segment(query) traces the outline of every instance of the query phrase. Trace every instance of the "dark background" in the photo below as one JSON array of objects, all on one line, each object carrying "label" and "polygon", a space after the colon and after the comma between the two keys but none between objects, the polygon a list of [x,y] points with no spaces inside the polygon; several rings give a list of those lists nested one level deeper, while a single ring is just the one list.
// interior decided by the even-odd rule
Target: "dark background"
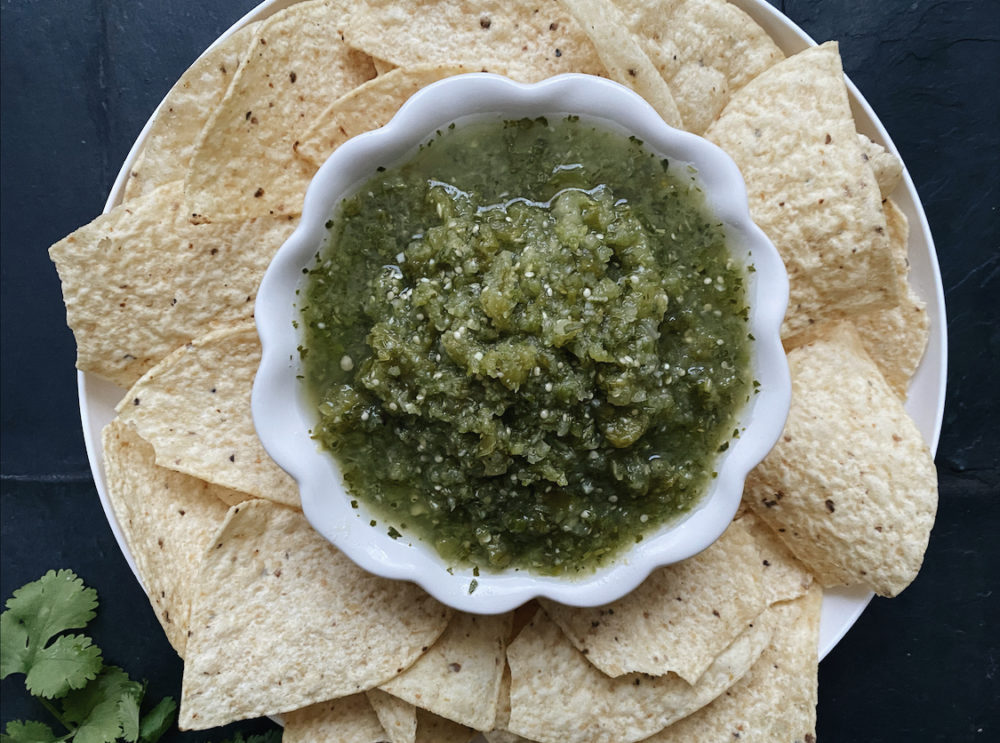
[{"label": "dark background", "polygon": [[[947,406],[937,459],[941,501],[923,571],[912,586],[896,600],[875,599],[854,628],[821,665],[818,732],[820,741],[990,741],[1000,739],[1000,602],[997,595],[1000,560],[1000,435],[997,430],[1000,352],[1000,5],[995,0],[967,2],[836,0],[775,3],[816,40],[840,39],[846,71],[878,114],[902,154],[923,201],[937,247],[946,298],[950,349]],[[80,430],[72,335],[66,327],[58,280],[46,247],[99,214],[126,153],[155,106],[184,69],[220,33],[254,5],[254,0],[149,2],[141,0],[0,0],[2,31],[2,152],[2,221],[0,227],[2,306],[2,550],[0,600],[51,568],[71,568],[99,592],[102,607],[90,630],[107,659],[150,683],[150,697],[180,696],[181,667],[110,533],[92,482]],[[45,712],[24,695],[20,675],[3,681],[1,724],[22,717],[46,720]],[[186,741],[221,740],[233,730],[167,736]],[[260,731],[271,722],[241,723],[233,729]]]}]

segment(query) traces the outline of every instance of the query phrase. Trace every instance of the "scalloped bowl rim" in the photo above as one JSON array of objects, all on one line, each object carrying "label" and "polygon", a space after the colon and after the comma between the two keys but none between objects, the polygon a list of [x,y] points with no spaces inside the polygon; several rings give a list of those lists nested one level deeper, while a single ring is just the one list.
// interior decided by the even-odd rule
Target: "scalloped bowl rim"
[{"label": "scalloped bowl rim", "polygon": [[[252,391],[252,414],[258,434],[270,456],[298,482],[304,514],[315,529],[363,569],[380,576],[415,582],[444,604],[463,611],[484,614],[505,612],[539,596],[574,606],[596,606],[618,599],[639,585],[653,569],[691,557],[712,544],[728,526],[739,507],[745,476],[771,449],[782,431],[790,404],[791,382],[779,334],[788,298],[787,274],[775,248],[750,218],[745,185],[737,166],[721,149],[702,138],[667,126],[653,108],[633,91],[609,80],[580,74],[561,75],[532,84],[518,83],[494,74],[472,73],[446,78],[417,91],[384,127],[357,136],[342,144],[316,173],[307,192],[300,224],[271,261],[258,292],[254,314],[262,345],[262,359]],[[582,574],[547,577],[510,569],[496,573],[449,565],[428,545],[408,535],[392,540],[382,526],[371,528],[372,513],[362,503],[353,509],[334,459],[308,435],[318,417],[298,378],[300,333],[294,330],[295,292],[303,284],[303,268],[310,265],[326,238],[325,224],[343,198],[350,195],[375,173],[375,165],[393,165],[406,160],[420,144],[451,123],[484,118],[517,118],[571,113],[635,135],[669,160],[694,164],[710,211],[722,221],[734,252],[749,252],[756,271],[748,273],[749,328],[755,339],[751,345],[751,369],[760,385],[737,419],[743,432],[716,461],[717,476],[697,506],[681,518],[660,527],[605,566]]]}]

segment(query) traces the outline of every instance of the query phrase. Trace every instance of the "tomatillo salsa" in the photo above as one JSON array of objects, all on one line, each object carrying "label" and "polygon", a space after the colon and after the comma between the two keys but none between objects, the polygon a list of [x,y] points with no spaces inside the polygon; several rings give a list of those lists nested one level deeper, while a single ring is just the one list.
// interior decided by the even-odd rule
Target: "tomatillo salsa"
[{"label": "tomatillo salsa", "polygon": [[383,169],[343,203],[329,223],[329,241],[309,272],[300,300],[305,339],[301,351],[306,380],[321,417],[312,435],[337,458],[350,494],[369,505],[394,537],[410,531],[431,543],[448,562],[490,569],[514,567],[550,575],[591,569],[698,502],[713,475],[714,461],[735,434],[735,415],[751,394],[744,266],[730,255],[722,226],[709,214],[692,171],[650,152],[641,141],[572,117],[479,123],[442,130],[404,165]]}]

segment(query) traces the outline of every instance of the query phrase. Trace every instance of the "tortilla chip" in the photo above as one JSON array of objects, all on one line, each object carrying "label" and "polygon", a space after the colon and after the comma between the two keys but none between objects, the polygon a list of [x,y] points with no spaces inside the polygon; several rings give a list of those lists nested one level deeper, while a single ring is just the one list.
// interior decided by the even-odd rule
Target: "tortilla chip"
[{"label": "tortilla chip", "polygon": [[909,584],[919,571],[937,505],[937,480],[932,455],[899,400],[866,353],[854,330],[847,323],[836,326],[821,338],[788,354],[793,386],[792,404],[784,432],[774,449],[748,478],[744,500],[778,535],[824,586],[863,583],[884,596],[895,596]]},{"label": "tortilla chip", "polygon": [[369,689],[365,693],[372,708],[375,712],[381,725],[389,739],[389,743],[414,743],[416,737],[417,719],[415,706],[379,689]]},{"label": "tortilla chip", "polygon": [[257,287],[272,257],[296,226],[289,218],[268,217],[244,222],[192,225],[184,216],[179,183],[175,182],[110,211],[52,246],[49,253],[59,272],[69,325],[77,341],[77,367],[127,388],[172,350],[213,329],[252,319]]},{"label": "tortilla chip", "polygon": [[102,432],[102,441],[108,498],[156,614],[171,644],[180,656],[184,656],[188,630],[192,591],[203,554],[226,516],[228,509],[221,498],[223,493],[239,496],[220,487],[155,465],[153,449],[129,426],[115,419]]},{"label": "tortilla chip", "polygon": [[359,134],[385,125],[414,93],[431,83],[449,76],[481,70],[483,66],[465,67],[458,65],[429,65],[413,68],[396,68],[365,83],[333,102],[311,125],[296,145],[296,154],[310,161],[316,168],[321,166],[335,149],[347,140]]},{"label": "tortilla chip", "polygon": [[332,743],[385,743],[386,734],[379,720],[364,694],[354,694],[345,697],[323,702],[301,709],[289,712],[283,716],[284,728],[281,739],[282,743],[318,743],[328,741]]},{"label": "tortilla chip", "polygon": [[237,70],[248,54],[252,37],[259,24],[253,22],[208,49],[181,77],[170,90],[158,108],[138,159],[130,171],[124,192],[124,202],[151,192],[161,185],[184,178],[201,131],[227,91]]},{"label": "tortilla chip", "polygon": [[[856,316],[852,320],[866,350],[899,397],[906,399],[910,380],[918,368],[928,343],[930,324],[925,302],[915,293],[904,274],[901,278],[903,299],[899,305],[890,309]],[[884,205],[892,248],[906,261],[908,233],[907,217],[891,199],[887,199]]]},{"label": "tortilla chip", "polygon": [[646,100],[669,126],[682,128],[684,124],[669,86],[663,79],[638,41],[625,27],[625,18],[621,11],[607,0],[562,0],[590,38],[611,79],[632,89]]},{"label": "tortilla chip", "polygon": [[294,480],[270,459],[259,440],[252,419],[250,401],[253,381],[260,362],[261,350],[254,325],[242,325],[213,332],[183,346],[159,363],[139,380],[119,404],[117,410],[122,420],[135,426],[143,438],[151,443],[156,453],[157,464],[232,489],[294,507],[300,507],[298,488]]},{"label": "tortilla chip", "polygon": [[261,499],[233,508],[203,560],[191,615],[179,723],[183,729],[202,729],[242,719],[285,712],[373,688],[406,670],[446,628],[450,612],[413,584],[378,578],[360,569],[311,528],[302,513]]},{"label": "tortilla chip", "polygon": [[478,730],[490,730],[494,727],[504,663],[504,652],[511,623],[511,614],[480,616],[464,613],[455,613],[444,633],[432,647],[406,671],[380,687],[391,694],[435,714]]},{"label": "tortilla chip", "polygon": [[813,576],[782,542],[770,527],[754,515],[749,509],[737,518],[744,523],[754,540],[758,553],[758,560],[764,569],[761,589],[768,606],[776,603],[795,599],[805,594],[813,583]]},{"label": "tortilla chip", "polygon": [[404,4],[388,0],[369,0],[355,4],[343,29],[347,44],[405,69],[426,65],[485,64],[503,68],[513,79],[535,82],[560,73],[575,72],[603,75],[605,70],[590,40],[573,18],[557,0],[499,2],[495,0],[473,3],[456,0],[417,0]]},{"label": "tortilla chip", "polygon": [[815,585],[809,594],[797,600],[775,606],[777,625],[770,644],[745,676],[710,704],[649,738],[643,743],[714,743],[737,740],[741,743],[762,743],[815,741],[819,625],[822,591]]},{"label": "tortilla chip", "polygon": [[765,569],[758,557],[757,547],[745,520],[732,523],[718,541],[693,558],[655,570],[639,587],[623,598],[601,607],[583,608],[564,606],[548,600],[540,600],[546,612],[590,663],[607,675],[617,677],[637,671],[659,677],[672,671],[691,684],[695,683],[716,658],[766,607],[762,584]]},{"label": "tortilla chip", "polygon": [[903,163],[898,157],[864,135],[859,133],[858,136],[862,151],[862,158],[872,169],[883,198],[887,198],[897,186],[902,179]]},{"label": "tortilla chip", "polygon": [[746,180],[752,217],[777,247],[789,273],[790,299],[782,333],[787,348],[796,345],[795,336],[820,323],[898,304],[897,263],[889,244],[879,190],[871,170],[862,159],[836,44],[832,42],[803,51],[766,70],[736,94],[705,134],[735,160]]},{"label": "tortilla chip", "polygon": [[700,134],[706,130],[733,94],[766,69],[784,59],[784,55],[767,33],[739,8],[723,0],[616,0],[615,4],[623,11],[625,26],[639,41],[660,74],[670,88],[686,130]]},{"label": "tortilla chip", "polygon": [[347,4],[333,0],[311,0],[288,7],[261,22],[252,39],[250,56],[237,72],[226,95],[205,126],[198,141],[185,182],[186,206],[193,221],[218,221],[274,214],[297,215],[301,210],[304,193],[315,169],[294,156],[293,145],[314,119],[334,100],[376,75],[370,58],[348,47],[339,35]]},{"label": "tortilla chip", "polygon": [[510,717],[507,730],[543,743],[630,743],[647,737],[704,706],[743,676],[758,658],[768,643],[774,628],[772,612],[767,610],[712,662],[695,686],[672,674],[656,677],[636,673],[612,679],[591,665],[542,611],[508,647],[507,658],[511,670]]},{"label": "tortilla chip", "polygon": [[416,743],[468,743],[477,735],[474,730],[433,714],[425,710],[417,709],[417,728]]}]

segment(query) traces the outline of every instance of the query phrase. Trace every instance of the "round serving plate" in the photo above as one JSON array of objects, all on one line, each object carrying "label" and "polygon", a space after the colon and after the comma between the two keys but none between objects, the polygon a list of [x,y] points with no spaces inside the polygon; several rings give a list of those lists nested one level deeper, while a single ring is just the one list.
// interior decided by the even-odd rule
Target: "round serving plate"
[{"label": "round serving plate", "polygon": [[[947,345],[944,297],[937,257],[923,208],[908,172],[904,169],[903,180],[891,196],[906,215],[910,225],[909,246],[910,280],[917,294],[926,302],[930,323],[930,336],[925,355],[911,383],[906,407],[932,451],[936,450],[943,417],[946,377]],[[116,406],[126,391],[91,374],[78,372],[78,387],[84,437],[92,473],[108,521],[121,550],[140,583],[135,563],[115,518],[108,499],[100,431],[114,418]],[[824,595],[820,627],[819,658],[825,657],[861,615],[874,594],[864,587],[828,589]],[[730,0],[767,31],[787,56],[817,43],[765,0]],[[848,90],[858,130],[898,156],[898,152],[875,113],[854,85],[848,80]],[[126,180],[149,131],[155,111],[132,147],[114,183],[105,207],[105,213],[121,202]],[[293,4],[296,0],[267,0],[239,20],[217,40],[217,44],[240,28]]]}]

